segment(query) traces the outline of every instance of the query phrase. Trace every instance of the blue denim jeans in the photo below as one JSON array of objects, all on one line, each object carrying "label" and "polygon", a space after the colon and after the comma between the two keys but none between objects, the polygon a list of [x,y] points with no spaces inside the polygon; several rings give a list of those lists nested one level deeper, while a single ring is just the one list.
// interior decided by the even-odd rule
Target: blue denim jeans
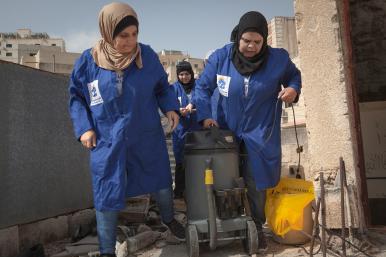
[{"label": "blue denim jeans", "polygon": [[[116,230],[118,218],[118,211],[96,211],[97,229],[99,241],[100,254],[115,254],[116,234]],[[174,217],[173,196],[172,187],[166,188],[152,194],[155,199],[160,210],[161,219],[163,223],[168,223],[172,221]]]},{"label": "blue denim jeans", "polygon": [[266,221],[265,212],[266,194],[266,190],[260,190],[256,188],[256,184],[252,172],[250,165],[248,161],[248,156],[245,145],[243,142],[240,147],[240,153],[241,157],[240,160],[240,166],[241,174],[243,178],[247,188],[247,196],[251,211],[252,217],[256,225],[257,230],[260,231],[262,230],[262,227]]},{"label": "blue denim jeans", "polygon": [[167,223],[171,222],[174,218],[174,209],[173,194],[172,187],[167,188],[163,189],[155,193],[152,193],[152,196],[155,200],[156,201],[160,211],[161,219],[163,223]]},{"label": "blue denim jeans", "polygon": [[253,176],[252,175],[251,170],[249,167],[245,167],[242,171],[242,175],[244,179],[245,183],[247,187],[247,196],[251,211],[252,217],[256,225],[257,230],[261,232],[263,224],[266,222],[265,212],[266,194],[266,190],[258,190],[256,187],[255,181]]},{"label": "blue denim jeans", "polygon": [[118,211],[96,211],[97,228],[99,243],[100,253],[103,254],[115,254],[116,234],[116,229],[118,217]]}]

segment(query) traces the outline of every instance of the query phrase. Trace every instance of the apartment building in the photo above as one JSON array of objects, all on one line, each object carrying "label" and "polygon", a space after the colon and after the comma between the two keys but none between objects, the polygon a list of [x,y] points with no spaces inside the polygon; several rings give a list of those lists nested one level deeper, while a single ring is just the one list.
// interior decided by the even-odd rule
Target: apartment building
[{"label": "apartment building", "polygon": [[[267,43],[271,46],[277,48],[283,48],[287,50],[292,60],[298,68],[300,67],[299,63],[296,30],[295,21],[295,17],[280,17],[273,17],[268,23],[268,34]],[[303,96],[301,94],[299,100],[295,105],[294,103],[294,108],[296,120],[296,124],[305,125],[305,113]],[[282,120],[282,127],[291,127],[294,123],[292,107],[291,106],[283,103]]]},{"label": "apartment building", "polygon": [[165,70],[168,75],[168,79],[169,83],[174,83],[177,79],[176,70],[176,66],[179,62],[183,61],[187,61],[191,63],[196,79],[203,70],[204,66],[204,60],[202,59],[189,57],[191,56],[180,51],[174,50],[162,50],[162,51],[158,53],[159,59]]},{"label": "apartment building", "polygon": [[65,49],[65,41],[60,38],[52,38],[46,33],[34,33],[29,29],[19,29],[14,33],[0,33],[0,59],[3,60],[28,66],[34,68],[52,72],[66,74],[70,74],[72,70],[74,62],[81,55],[76,53],[68,53]]}]

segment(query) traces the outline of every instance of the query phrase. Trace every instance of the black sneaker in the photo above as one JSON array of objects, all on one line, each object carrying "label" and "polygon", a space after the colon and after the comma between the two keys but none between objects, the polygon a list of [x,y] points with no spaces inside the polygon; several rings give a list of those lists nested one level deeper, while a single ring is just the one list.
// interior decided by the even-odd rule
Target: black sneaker
[{"label": "black sneaker", "polygon": [[114,254],[104,254],[100,255],[100,257],[116,257],[116,255]]},{"label": "black sneaker", "polygon": [[185,240],[185,230],[182,224],[180,224],[177,220],[173,218],[173,220],[169,223],[164,223],[169,229],[171,232],[178,240],[183,241]]},{"label": "black sneaker", "polygon": [[267,241],[263,231],[258,231],[258,251],[259,253],[263,253],[267,251],[268,249]]}]

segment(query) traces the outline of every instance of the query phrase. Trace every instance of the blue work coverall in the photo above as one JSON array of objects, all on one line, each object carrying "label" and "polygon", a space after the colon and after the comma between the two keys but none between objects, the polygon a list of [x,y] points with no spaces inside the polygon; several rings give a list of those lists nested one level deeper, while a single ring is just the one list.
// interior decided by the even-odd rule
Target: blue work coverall
[{"label": "blue work coverall", "polygon": [[[177,127],[172,134],[173,146],[173,150],[175,158],[177,164],[183,164],[184,148],[185,143],[184,142],[186,133],[197,130],[201,128],[197,121],[197,116],[195,112],[193,112],[184,117],[181,115],[180,122]],[[194,94],[195,90],[194,86],[189,94],[186,93],[181,83],[177,81],[172,86],[177,96],[181,108],[185,107],[189,104],[195,106],[194,101]]]},{"label": "blue work coverall", "polygon": [[168,82],[167,75],[159,61],[157,54],[147,45],[140,44],[143,67],[139,69],[134,62],[125,70],[121,79],[116,72],[101,68],[95,64],[90,49],[85,51],[77,61],[72,74],[69,89],[70,98],[69,107],[76,137],[79,139],[82,134],[91,129],[96,132],[97,144],[91,151],[90,161],[95,207],[98,211],[113,211],[120,210],[125,207],[125,198],[158,191],[165,188],[171,187],[172,181],[166,143],[158,111],[158,107],[165,113],[179,108],[176,96]]},{"label": "blue work coverall", "polygon": [[[281,86],[294,88],[300,95],[301,85],[301,77],[300,72],[290,59],[287,50],[268,47],[268,56],[265,64],[249,76],[243,76],[236,69],[232,62],[231,57],[233,42],[216,51],[210,56],[205,69],[196,83],[196,89],[195,96],[198,122],[210,118],[220,119],[219,124],[224,123],[230,130],[234,132],[238,140],[244,144],[248,154],[248,162],[257,190],[262,190],[276,186],[280,178],[281,160],[281,140],[280,136],[281,102],[278,98],[278,94],[281,90]],[[219,92],[219,104],[216,117],[212,117],[211,106],[211,96],[216,88]]]}]

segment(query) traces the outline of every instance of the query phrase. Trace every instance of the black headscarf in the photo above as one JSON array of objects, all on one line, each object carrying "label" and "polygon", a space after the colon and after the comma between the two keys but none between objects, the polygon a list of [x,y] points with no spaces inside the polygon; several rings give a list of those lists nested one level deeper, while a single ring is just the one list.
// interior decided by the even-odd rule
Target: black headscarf
[{"label": "black headscarf", "polygon": [[[185,92],[188,94],[190,93],[194,85],[195,80],[194,77],[194,73],[192,67],[190,63],[186,61],[182,61],[178,63],[176,67],[177,75],[178,80],[184,88]],[[191,80],[187,83],[185,84],[179,79],[178,74],[184,71],[185,71],[186,71],[190,73],[191,75]]]},{"label": "black headscarf", "polygon": [[126,16],[118,23],[114,30],[113,34],[113,38],[114,38],[121,32],[128,27],[132,25],[136,26],[138,31],[138,26],[139,24],[137,19],[133,16]]},{"label": "black headscarf", "polygon": [[[239,23],[233,30],[231,34],[231,41],[234,42],[232,53],[232,61],[235,67],[241,75],[250,75],[261,67],[265,62],[268,56],[267,38],[268,36],[268,26],[267,22],[265,18],[261,13],[255,11],[251,11],[244,14],[240,19]],[[246,32],[256,32],[260,34],[264,39],[262,47],[258,54],[250,58],[245,57],[239,50],[239,43],[241,35]]]}]

